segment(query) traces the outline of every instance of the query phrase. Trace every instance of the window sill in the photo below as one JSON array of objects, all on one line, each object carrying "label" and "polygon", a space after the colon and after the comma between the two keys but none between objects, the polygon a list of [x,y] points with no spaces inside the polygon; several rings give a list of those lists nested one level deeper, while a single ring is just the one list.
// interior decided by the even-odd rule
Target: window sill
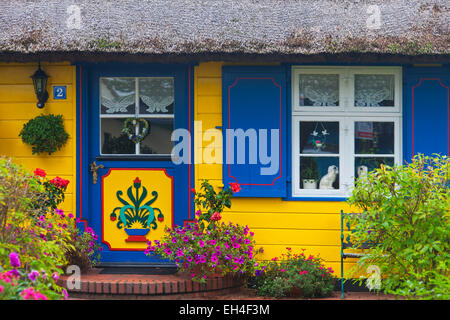
[{"label": "window sill", "polygon": [[347,201],[348,197],[335,197],[319,196],[315,197],[307,196],[294,196],[290,195],[281,199],[284,201],[318,201],[322,202],[326,201],[333,202],[343,202]]}]

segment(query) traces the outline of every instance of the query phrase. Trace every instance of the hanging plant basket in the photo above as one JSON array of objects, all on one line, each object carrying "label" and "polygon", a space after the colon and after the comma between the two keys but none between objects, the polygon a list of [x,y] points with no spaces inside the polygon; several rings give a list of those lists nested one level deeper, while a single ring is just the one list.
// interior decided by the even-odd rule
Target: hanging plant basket
[{"label": "hanging plant basket", "polygon": [[66,143],[70,135],[65,130],[62,115],[52,115],[54,114],[44,115],[42,114],[27,122],[23,127],[19,135],[22,139],[22,141],[32,147],[32,153],[39,155],[42,153],[48,153],[49,155],[61,149]]}]

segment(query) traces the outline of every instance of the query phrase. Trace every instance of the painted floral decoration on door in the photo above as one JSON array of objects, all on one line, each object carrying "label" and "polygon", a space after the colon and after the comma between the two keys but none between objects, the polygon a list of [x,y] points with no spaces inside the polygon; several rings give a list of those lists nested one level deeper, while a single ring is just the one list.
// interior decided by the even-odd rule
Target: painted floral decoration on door
[{"label": "painted floral decoration on door", "polygon": [[[158,194],[155,190],[150,194],[154,197],[146,202],[145,201],[149,192],[142,184],[142,182],[137,176],[133,182],[133,185],[128,188],[127,193],[130,202],[129,202],[122,198],[123,192],[119,189],[116,194],[117,198],[124,206],[114,208],[110,216],[110,221],[116,221],[118,217],[117,228],[123,228],[129,237],[124,241],[131,242],[147,242],[146,236],[150,229],[156,230],[157,226],[157,219],[159,223],[164,221],[164,216],[159,208],[150,206],[158,199]],[[155,218],[155,211],[159,214]],[[142,187],[142,192],[140,193],[141,185]]]}]

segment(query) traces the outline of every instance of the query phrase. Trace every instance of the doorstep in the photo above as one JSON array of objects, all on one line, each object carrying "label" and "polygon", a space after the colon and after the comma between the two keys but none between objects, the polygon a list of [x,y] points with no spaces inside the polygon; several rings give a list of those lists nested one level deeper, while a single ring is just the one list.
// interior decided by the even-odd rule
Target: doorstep
[{"label": "doorstep", "polygon": [[58,284],[67,290],[70,298],[103,299],[191,299],[209,297],[231,293],[239,289],[243,283],[241,278],[230,275],[207,278],[206,283],[200,283],[192,281],[188,275],[179,273],[163,275],[129,274],[100,274],[102,269],[96,268],[85,274],[81,274],[81,282],[80,289],[67,289],[67,280],[70,276],[64,275],[58,280]]}]

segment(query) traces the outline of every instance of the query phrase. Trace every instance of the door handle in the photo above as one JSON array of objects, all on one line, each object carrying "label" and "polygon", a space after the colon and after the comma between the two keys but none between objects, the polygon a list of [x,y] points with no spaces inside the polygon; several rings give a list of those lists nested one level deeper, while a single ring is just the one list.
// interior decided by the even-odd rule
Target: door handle
[{"label": "door handle", "polygon": [[102,169],[105,167],[102,164],[98,165],[97,166],[96,161],[94,161],[94,162],[90,164],[90,172],[94,173],[93,174],[93,184],[96,184],[97,182],[98,176],[97,171],[98,169]]}]

